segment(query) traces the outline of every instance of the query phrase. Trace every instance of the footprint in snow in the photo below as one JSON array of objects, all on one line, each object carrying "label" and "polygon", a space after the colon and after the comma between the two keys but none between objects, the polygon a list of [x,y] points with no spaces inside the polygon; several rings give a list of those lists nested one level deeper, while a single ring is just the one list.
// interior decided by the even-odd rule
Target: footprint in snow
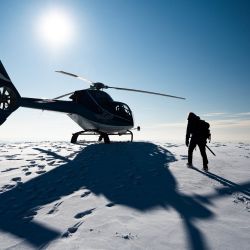
[{"label": "footprint in snow", "polygon": [[81,199],[82,198],[86,197],[91,194],[91,191],[87,191],[85,192],[81,195]]},{"label": "footprint in snow", "polygon": [[116,233],[116,237],[123,238],[121,239],[129,240],[133,239],[137,237],[137,235],[135,236],[130,233],[126,234],[121,234],[117,232]]},{"label": "footprint in snow", "polygon": [[27,159],[29,160],[25,160],[31,163],[29,164],[35,164],[37,162],[33,160],[31,160]]},{"label": "footprint in snow", "polygon": [[51,161],[47,164],[50,166],[51,166],[55,163],[54,159],[53,161]]},{"label": "footprint in snow", "polygon": [[45,165],[38,165],[36,166],[40,169],[44,169],[45,167]]},{"label": "footprint in snow", "polygon": [[115,206],[115,203],[111,202],[111,203],[106,204],[106,207],[111,207]]},{"label": "footprint in snow", "polygon": [[11,189],[17,185],[14,184],[7,184],[2,187],[2,191],[3,191]]},{"label": "footprint in snow", "polygon": [[81,212],[75,215],[74,218],[79,219],[88,215],[92,214],[92,212],[96,209],[94,208],[92,209],[90,209],[83,212]]},{"label": "footprint in snow", "polygon": [[33,168],[37,166],[37,164],[31,164],[27,167],[32,168]]},{"label": "footprint in snow", "polygon": [[20,182],[21,181],[21,177],[16,177],[11,179],[13,180],[11,181]]},{"label": "footprint in snow", "polygon": [[42,174],[47,172],[44,170],[40,170],[35,172],[38,174]]},{"label": "footprint in snow", "polygon": [[59,211],[58,208],[63,202],[60,202],[56,203],[53,207],[47,214],[53,214]]},{"label": "footprint in snow", "polygon": [[84,222],[80,222],[76,223],[73,227],[68,228],[66,232],[62,235],[62,238],[67,238],[71,236],[73,235],[71,234],[74,234],[82,224]]},{"label": "footprint in snow", "polygon": [[247,197],[247,196],[240,194],[236,194],[238,193],[234,194],[234,203],[238,203],[243,204],[248,212],[250,212],[250,198]]}]

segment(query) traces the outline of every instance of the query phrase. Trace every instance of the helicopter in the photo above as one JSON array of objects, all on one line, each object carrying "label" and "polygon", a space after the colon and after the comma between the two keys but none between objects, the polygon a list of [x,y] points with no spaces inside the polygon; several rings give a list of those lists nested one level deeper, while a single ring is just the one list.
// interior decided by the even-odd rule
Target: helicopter
[{"label": "helicopter", "polygon": [[[0,62],[0,126],[4,123],[10,114],[12,113],[20,107],[52,111],[65,113],[82,128],[82,130],[72,134],[71,143],[76,143],[79,135],[99,135],[98,142],[103,140],[106,144],[110,143],[109,135],[131,135],[131,141],[133,141],[133,132],[130,130],[134,129],[134,121],[132,112],[128,105],[122,102],[114,101],[108,93],[103,90],[108,89],[112,89],[137,92],[162,96],[180,99],[184,99],[186,98],[166,94],[142,90],[109,86],[99,82],[93,82],[80,76],[64,71],[55,71],[59,73],[83,80],[89,84],[89,88],[81,90],[77,90],[51,99],[44,99],[21,97],[7,73],[1,61]],[[59,100],[67,96],[69,96],[69,100]],[[139,125],[136,130],[140,130]]]}]

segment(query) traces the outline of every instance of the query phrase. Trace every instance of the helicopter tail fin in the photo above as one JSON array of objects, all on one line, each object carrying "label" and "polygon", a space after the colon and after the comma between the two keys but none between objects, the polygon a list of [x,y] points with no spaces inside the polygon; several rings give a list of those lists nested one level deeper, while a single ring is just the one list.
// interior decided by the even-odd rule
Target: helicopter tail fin
[{"label": "helicopter tail fin", "polygon": [[0,62],[0,125],[2,125],[10,114],[16,110],[20,105],[19,105],[21,97],[17,90],[13,84],[4,67],[1,61]]}]

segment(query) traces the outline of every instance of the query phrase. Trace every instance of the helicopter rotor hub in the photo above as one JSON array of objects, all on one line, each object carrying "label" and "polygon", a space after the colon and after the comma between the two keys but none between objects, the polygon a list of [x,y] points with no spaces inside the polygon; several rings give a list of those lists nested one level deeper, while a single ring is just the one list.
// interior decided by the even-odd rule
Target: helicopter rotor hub
[{"label": "helicopter rotor hub", "polygon": [[94,83],[93,83],[91,87],[97,90],[103,89],[108,87],[107,86],[100,82],[96,82]]}]

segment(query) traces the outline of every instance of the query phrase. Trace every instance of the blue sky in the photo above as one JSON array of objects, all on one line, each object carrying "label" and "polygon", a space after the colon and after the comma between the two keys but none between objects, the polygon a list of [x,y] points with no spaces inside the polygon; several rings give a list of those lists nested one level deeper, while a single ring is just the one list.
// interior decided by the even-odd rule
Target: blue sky
[{"label": "blue sky", "polygon": [[[127,103],[133,111],[136,123],[142,127],[142,131],[134,136],[138,139],[182,139],[185,135],[186,116],[191,110],[210,122],[214,140],[250,140],[250,26],[250,1],[234,1],[226,0],[208,1],[112,0],[64,1],[0,0],[1,18],[0,31],[1,35],[0,50],[1,59],[20,94],[26,97],[41,97],[52,98],[67,92],[86,87],[85,83],[54,73],[55,70],[64,70],[82,75],[94,81],[100,81],[112,86],[142,89],[186,97],[186,101],[142,94],[121,92],[113,90],[108,91],[114,99]],[[52,139],[69,140],[71,133],[80,129],[66,115],[19,108],[12,114],[0,129],[1,140]],[[53,48],[42,39],[39,33],[39,21],[52,9],[62,9],[70,18],[74,32],[70,43],[57,49]]]}]

